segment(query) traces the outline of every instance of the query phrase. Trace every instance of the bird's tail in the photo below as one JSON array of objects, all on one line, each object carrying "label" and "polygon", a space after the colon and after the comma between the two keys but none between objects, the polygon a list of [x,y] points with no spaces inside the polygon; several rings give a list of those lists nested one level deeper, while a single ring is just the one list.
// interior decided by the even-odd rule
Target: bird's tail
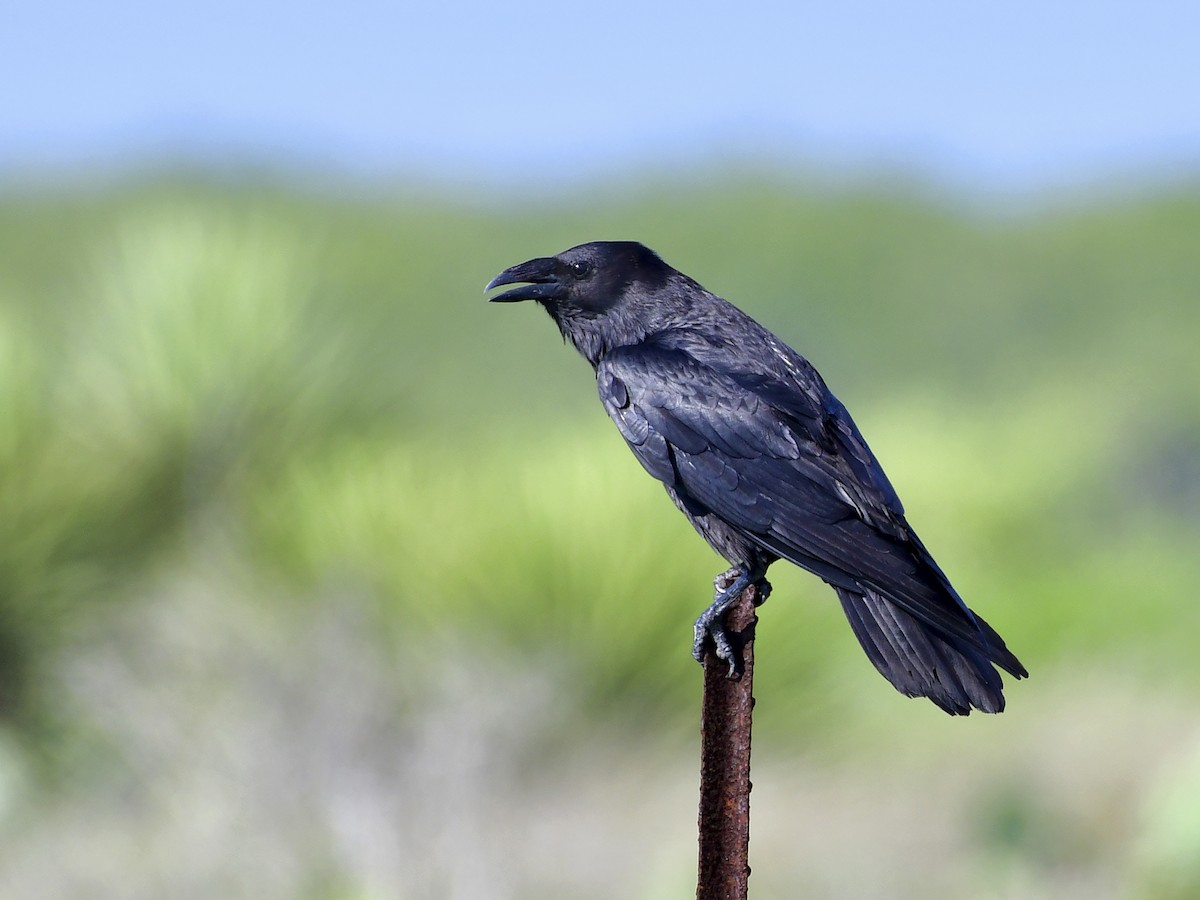
[{"label": "bird's tail", "polygon": [[924,623],[873,591],[858,592],[837,588],[845,614],[866,653],[879,672],[902,693],[911,697],[926,697],[951,715],[966,715],[974,708],[991,714],[1004,710],[1003,682],[993,663],[1019,678],[1028,674],[995,631],[979,617],[975,617],[980,629],[978,642],[970,642],[956,635],[948,635]]}]

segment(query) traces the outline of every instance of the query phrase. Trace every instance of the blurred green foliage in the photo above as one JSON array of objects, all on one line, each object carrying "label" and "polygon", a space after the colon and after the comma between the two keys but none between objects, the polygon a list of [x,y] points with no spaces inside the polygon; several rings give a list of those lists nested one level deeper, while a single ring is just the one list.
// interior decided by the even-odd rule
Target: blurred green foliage
[{"label": "blurred green foliage", "polygon": [[[154,574],[221,549],[278,586],[263,603],[310,603],[330,581],[357,586],[370,599],[375,634],[402,672],[425,666],[445,643],[464,642],[563,665],[578,688],[579,714],[690,729],[698,677],[689,656],[691,624],[722,567],[627,453],[595,402],[588,372],[535,307],[488,307],[481,286],[504,266],[590,239],[636,238],[758,318],[816,363],[863,428],[907,504],[911,519],[969,602],[993,622],[1034,675],[1008,692],[1015,707],[1046,673],[1076,666],[1191,691],[1199,687],[1200,580],[1200,193],[1195,189],[998,216],[880,186],[827,189],[773,174],[736,178],[718,171],[658,185],[604,185],[536,203],[498,195],[472,202],[409,191],[296,191],[165,178],[59,195],[9,193],[0,212],[0,712],[36,748],[64,724],[53,666],[90,623],[124,604]],[[824,585],[780,567],[759,635],[761,727],[837,740],[853,732],[844,710],[896,700],[863,659]],[[1029,814],[1012,799],[987,826],[1001,844],[1023,841]],[[907,718],[937,712],[896,704]]]},{"label": "blurred green foliage", "polygon": [[[73,622],[201,529],[217,529],[289,580],[315,582],[334,572],[378,587],[394,625],[469,630],[522,647],[557,646],[597,675],[597,695],[610,696],[668,658],[674,675],[641,679],[672,696],[684,689],[687,623],[719,566],[625,453],[593,402],[587,373],[536,309],[485,305],[480,285],[508,263],[594,237],[637,237],[755,315],[812,358],[857,416],[944,564],[1035,670],[1064,654],[1117,655],[1130,662],[1182,641],[1199,614],[1183,599],[1200,580],[1195,547],[1200,486],[1200,253],[1200,197],[1185,194],[1006,218],[980,216],[894,191],[823,191],[765,178],[590,193],[532,207],[518,201],[470,206],[418,196],[343,197],[178,181],[130,185],[83,196],[13,197],[0,214],[0,352],[4,401],[0,627],[6,709],[20,710],[34,665]],[[765,646],[787,639],[783,680],[810,685],[833,657],[852,656],[821,587],[801,578],[794,591],[814,598],[790,625],[764,628]],[[840,632],[792,651],[791,636],[829,627]],[[1192,680],[1200,671],[1195,654],[1180,653],[1175,673]],[[796,604],[781,598],[764,615],[792,617]]]}]

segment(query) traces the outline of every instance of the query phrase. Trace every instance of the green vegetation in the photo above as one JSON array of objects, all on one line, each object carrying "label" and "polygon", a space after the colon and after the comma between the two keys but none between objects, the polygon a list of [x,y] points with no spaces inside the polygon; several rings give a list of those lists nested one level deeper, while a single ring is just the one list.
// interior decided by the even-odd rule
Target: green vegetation
[{"label": "green vegetation", "polygon": [[[69,760],[96,759],[95,728],[62,666],[128,615],[179,578],[218,582],[270,621],[316,621],[330,596],[346,598],[368,621],[362,641],[418,694],[448,656],[522,661],[554,675],[570,708],[558,740],[594,730],[680,740],[694,728],[699,675],[689,655],[690,625],[722,567],[628,454],[595,402],[588,372],[535,307],[489,308],[481,286],[505,265],[592,238],[634,237],[750,312],[815,361],[875,446],[923,536],[963,593],[1007,638],[1034,676],[1008,690],[1010,709],[1075,701],[1055,690],[1056,672],[1147,690],[1185,697],[1200,687],[1200,552],[1200,193],[1194,190],[995,218],[907,194],[873,189],[820,190],[779,177],[732,180],[717,171],[656,188],[603,186],[533,206],[500,198],[474,205],[408,192],[358,197],[178,181],[134,183],[83,194],[9,195],[0,206],[0,711],[23,756],[54,783]],[[889,750],[870,736],[879,723],[924,747],[972,733],[894,695],[864,661],[829,592],[813,578],[778,570],[759,634],[759,746],[821,754],[863,743],[855,758]],[[1020,850],[1045,823],[1028,790],[997,791],[979,829],[988,866]],[[1120,828],[1032,867],[1084,867],[1124,837]],[[1158,821],[1186,878],[1195,846]],[[309,886],[314,896],[368,896],[348,889]]]}]

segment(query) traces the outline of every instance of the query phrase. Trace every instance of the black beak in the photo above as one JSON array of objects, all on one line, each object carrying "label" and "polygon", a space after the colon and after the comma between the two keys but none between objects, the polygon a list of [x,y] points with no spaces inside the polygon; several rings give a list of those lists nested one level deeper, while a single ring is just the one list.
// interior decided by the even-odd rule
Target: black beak
[{"label": "black beak", "polygon": [[557,298],[563,295],[564,289],[556,272],[559,263],[554,257],[533,259],[504,270],[487,284],[485,291],[503,285],[518,284],[522,286],[490,298],[491,302],[514,302],[526,300],[544,300]]}]

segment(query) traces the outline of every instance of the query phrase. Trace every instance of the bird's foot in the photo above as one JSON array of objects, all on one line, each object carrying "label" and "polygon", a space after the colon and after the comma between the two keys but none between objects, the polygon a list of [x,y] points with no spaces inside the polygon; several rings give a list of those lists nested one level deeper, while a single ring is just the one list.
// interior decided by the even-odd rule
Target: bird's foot
[{"label": "bird's foot", "polygon": [[[714,578],[714,603],[718,602],[744,572],[741,567],[732,567]],[[761,606],[769,597],[772,589],[771,584],[764,578],[760,576],[755,582],[756,590],[754,601],[755,607]]]},{"label": "bird's foot", "polygon": [[715,607],[711,607],[695,621],[694,630],[693,657],[699,662],[703,663],[706,642],[710,636],[715,646],[715,652],[718,658],[729,662],[731,678],[736,674],[737,665],[735,657],[722,621],[724,609],[714,616],[710,615]]},{"label": "bird's foot", "polygon": [[745,570],[741,567],[735,566],[728,569],[714,578],[713,583],[715,591],[714,596],[714,601],[727,591],[730,586],[735,583],[738,578],[745,574]]},{"label": "bird's foot", "polygon": [[754,598],[754,605],[756,608],[764,604],[770,595],[772,588],[771,584],[764,578],[759,578],[755,583],[756,590]]},{"label": "bird's foot", "polygon": [[758,573],[752,572],[742,567],[733,567],[714,579],[714,601],[695,622],[694,629],[693,656],[697,661],[703,663],[706,643],[711,636],[717,657],[729,664],[729,677],[736,677],[740,664],[740,654],[735,652],[724,624],[725,614],[735,603],[746,588],[752,584],[756,584],[755,606],[761,605],[770,591],[770,584]]}]

